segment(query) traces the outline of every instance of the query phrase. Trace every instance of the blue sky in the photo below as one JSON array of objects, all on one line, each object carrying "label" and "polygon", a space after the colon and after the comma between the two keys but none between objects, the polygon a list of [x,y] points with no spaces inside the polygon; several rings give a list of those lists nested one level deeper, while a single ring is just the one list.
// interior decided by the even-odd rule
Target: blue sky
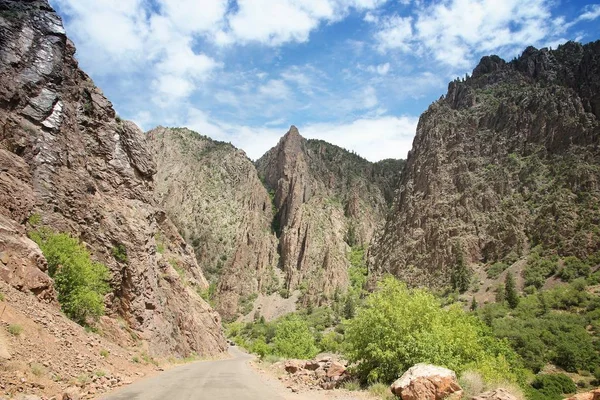
[{"label": "blue sky", "polygon": [[80,65],[106,94],[122,117],[133,120],[146,130],[158,126],[186,126],[219,140],[230,141],[255,160],[276,143],[293,123],[304,137],[323,139],[352,150],[372,161],[388,158],[404,158],[411,146],[419,115],[445,92],[449,81],[472,70],[483,55],[497,54],[506,59],[516,57],[529,45],[554,48],[570,39],[586,43],[600,38],[600,5],[583,1],[553,0],[449,0],[434,2],[417,0],[49,0],[64,20],[69,37],[75,42]]}]

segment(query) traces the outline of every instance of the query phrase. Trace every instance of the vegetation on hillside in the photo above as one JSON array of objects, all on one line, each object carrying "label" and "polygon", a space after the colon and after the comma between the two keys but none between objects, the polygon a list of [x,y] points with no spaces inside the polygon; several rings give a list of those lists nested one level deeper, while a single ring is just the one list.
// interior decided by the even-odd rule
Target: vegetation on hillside
[{"label": "vegetation on hillside", "polygon": [[44,226],[29,232],[29,237],[38,244],[48,262],[48,273],[54,279],[55,287],[58,293],[58,300],[64,313],[78,323],[84,325],[88,323],[89,318],[96,318],[104,314],[104,296],[109,290],[108,282],[109,272],[106,266],[92,260],[90,254],[83,244],[73,237],[66,233],[57,233]]},{"label": "vegetation on hillside", "polygon": [[[372,293],[366,292],[367,272],[364,247],[353,247],[348,255],[351,266],[349,270],[350,285],[345,292],[337,291],[330,307],[308,307],[275,321],[267,322],[257,314],[253,323],[234,323],[228,326],[228,333],[236,342],[264,358],[278,357],[309,358],[320,352],[332,352],[341,354],[354,364],[353,373],[364,383],[390,383],[414,364],[424,362],[445,366],[467,376],[474,374],[483,379],[485,388],[503,384],[519,384],[529,400],[557,400],[576,390],[575,382],[565,374],[542,374],[543,367],[551,364],[567,372],[590,378],[577,380],[581,388],[600,383],[600,298],[594,291],[600,281],[600,272],[592,273],[594,259],[579,260],[573,257],[560,258],[543,256],[540,249],[534,249],[524,270],[544,268],[545,260],[555,260],[554,274],[567,281],[547,290],[538,290],[532,285],[524,295],[518,291],[515,275],[506,273],[496,304],[458,303],[457,291],[436,295],[425,289],[411,289],[394,278],[388,277],[379,282],[378,288]],[[508,266],[500,266],[498,275]]]}]

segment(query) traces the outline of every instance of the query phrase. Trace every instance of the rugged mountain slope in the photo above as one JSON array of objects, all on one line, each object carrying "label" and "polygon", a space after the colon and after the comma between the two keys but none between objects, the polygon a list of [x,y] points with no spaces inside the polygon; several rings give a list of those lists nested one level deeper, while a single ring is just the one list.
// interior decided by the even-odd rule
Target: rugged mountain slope
[{"label": "rugged mountain slope", "polygon": [[600,249],[600,71],[600,41],[583,45],[570,42],[554,50],[529,48],[517,59],[508,63],[496,56],[484,57],[468,79],[450,82],[447,95],[432,105],[420,118],[416,137],[401,180],[399,194],[384,230],[370,254],[370,269],[377,274],[389,272],[414,284],[446,285],[462,263],[489,263],[500,260],[513,261],[539,245],[551,252],[582,257]]},{"label": "rugged mountain slope", "polygon": [[[25,236],[23,225],[30,215],[39,215],[42,223],[58,231],[70,232],[83,240],[95,258],[110,267],[112,292],[106,300],[110,316],[123,318],[139,338],[149,341],[149,351],[156,355],[175,354],[186,355],[193,351],[204,354],[218,353],[225,348],[218,315],[199,296],[193,286],[205,288],[207,284],[195,260],[194,252],[182,239],[166,215],[153,204],[153,189],[156,166],[144,142],[143,133],[132,123],[119,120],[109,102],[86,74],[79,69],[74,57],[75,48],[67,38],[60,19],[45,1],[15,1],[1,0],[0,5],[0,185],[0,240],[2,247],[0,277],[19,289],[32,291],[45,301],[54,301],[52,282],[44,273],[46,261]],[[114,248],[125,249],[126,257],[113,257]],[[186,286],[175,270],[176,266],[186,277]]]},{"label": "rugged mountain slope", "polygon": [[304,303],[320,304],[324,300],[331,298],[337,288],[345,288],[348,282],[347,270],[349,266],[347,255],[350,246],[368,245],[376,229],[384,219],[389,205],[386,199],[391,199],[391,193],[402,166],[402,161],[389,161],[373,164],[345,150],[322,141],[303,139],[296,128],[292,126],[288,133],[256,163],[259,174],[274,195],[274,202],[277,212],[274,221],[274,227],[279,238],[280,267],[285,273],[285,286],[288,290],[301,289]]},{"label": "rugged mountain slope", "polygon": [[186,129],[158,128],[148,133],[148,142],[156,158],[158,167],[155,190],[157,199],[167,211],[183,236],[194,248],[198,263],[216,286],[215,300],[217,308],[223,317],[230,318],[242,311],[239,306],[248,303],[256,293],[270,293],[279,290],[277,242],[271,230],[273,215],[272,205],[268,193],[258,178],[255,167],[243,152],[226,143],[215,141]]}]

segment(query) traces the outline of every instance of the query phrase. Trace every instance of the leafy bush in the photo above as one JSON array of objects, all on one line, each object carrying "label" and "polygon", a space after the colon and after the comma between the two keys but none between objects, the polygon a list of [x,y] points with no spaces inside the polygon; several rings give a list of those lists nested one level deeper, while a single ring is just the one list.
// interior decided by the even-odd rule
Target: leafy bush
[{"label": "leafy bush", "polygon": [[531,384],[532,388],[535,389],[530,391],[534,398],[539,399],[557,400],[563,398],[562,394],[576,393],[577,387],[571,378],[564,374],[539,374]]},{"label": "leafy bush", "polygon": [[29,233],[30,238],[38,244],[47,260],[49,274],[54,279],[59,301],[62,309],[68,317],[83,325],[91,317],[95,318],[104,314],[104,302],[103,296],[110,290],[107,282],[109,275],[108,269],[102,264],[92,261],[89,252],[78,240],[65,233],[55,233],[46,228],[41,228]]},{"label": "leafy bush", "polygon": [[570,282],[577,278],[590,276],[591,270],[589,265],[576,257],[571,256],[563,259],[563,266],[558,273],[558,275],[563,281]]},{"label": "leafy bush", "polygon": [[557,272],[558,266],[557,262],[553,258],[543,257],[537,251],[533,251],[530,255],[527,261],[527,265],[523,272],[523,275],[525,279],[525,286],[529,286],[532,285],[539,289],[544,285],[546,279],[553,275]]},{"label": "leafy bush", "polygon": [[[599,361],[598,352],[594,345],[594,339],[587,328],[593,322],[596,311],[589,298],[589,293],[581,287],[583,281],[577,280],[572,283],[522,298],[517,308],[511,311],[497,305],[486,305],[477,312],[493,329],[494,334],[498,337],[508,339],[513,347],[522,357],[526,366],[536,372],[542,369],[545,364],[551,362],[568,371],[585,370],[592,370]],[[593,309],[584,314],[582,308],[591,304]]]},{"label": "leafy bush", "polygon": [[479,371],[486,379],[514,381],[516,378],[511,368],[518,366],[518,357],[509,347],[507,343],[493,338],[488,328],[476,317],[468,315],[457,305],[444,310],[436,298],[426,290],[418,289],[411,290],[393,278],[388,277],[380,283],[378,290],[367,298],[365,305],[359,309],[355,318],[347,322],[346,333],[347,355],[351,362],[358,362],[357,371],[361,379],[370,382],[390,382],[413,365],[422,362],[445,366],[459,373],[467,369]]},{"label": "leafy bush", "polygon": [[307,323],[296,315],[290,315],[282,320],[276,325],[275,334],[273,339],[274,353],[283,357],[309,359],[315,356],[318,352],[318,348],[316,347],[315,340],[311,332]]},{"label": "leafy bush", "polygon": [[115,259],[119,262],[123,263],[127,263],[128,259],[126,246],[121,243],[119,243],[111,249],[112,254]]},{"label": "leafy bush", "polygon": [[503,262],[497,262],[489,267],[486,271],[486,273],[489,279],[497,279],[500,275],[503,272],[508,268],[508,264],[507,264]]}]

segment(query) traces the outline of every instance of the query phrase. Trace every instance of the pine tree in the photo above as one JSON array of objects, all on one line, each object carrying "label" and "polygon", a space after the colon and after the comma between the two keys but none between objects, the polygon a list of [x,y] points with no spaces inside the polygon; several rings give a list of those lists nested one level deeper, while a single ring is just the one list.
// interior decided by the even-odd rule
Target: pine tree
[{"label": "pine tree", "polygon": [[470,308],[472,311],[476,310],[478,307],[478,303],[474,296],[472,299],[472,300]]},{"label": "pine tree", "polygon": [[453,270],[451,276],[451,282],[453,289],[458,290],[461,294],[468,290],[471,278],[471,272],[465,263],[463,254],[462,250],[459,246],[456,253],[458,253],[457,260],[457,264]]},{"label": "pine tree", "polygon": [[507,273],[505,281],[505,297],[509,307],[513,309],[516,308],[519,303],[519,296],[517,292],[515,282],[512,273]]},{"label": "pine tree", "polygon": [[503,303],[505,300],[505,288],[503,284],[499,284],[497,288],[496,289],[496,294],[495,299],[497,303]]}]

